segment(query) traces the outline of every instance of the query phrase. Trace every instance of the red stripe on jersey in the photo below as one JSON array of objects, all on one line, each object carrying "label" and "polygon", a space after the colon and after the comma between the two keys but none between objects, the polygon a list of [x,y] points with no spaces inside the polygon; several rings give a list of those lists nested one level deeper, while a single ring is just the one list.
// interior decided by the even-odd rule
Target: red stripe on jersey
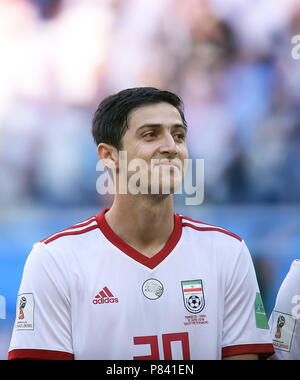
[{"label": "red stripe on jersey", "polygon": [[89,219],[77,224],[77,225],[72,226],[55,233],[39,241],[42,242],[43,242],[51,238],[55,235],[59,233],[62,233],[71,229],[80,228],[86,226],[95,221],[96,221],[96,217],[94,216],[90,218]]},{"label": "red stripe on jersey", "polygon": [[97,228],[99,227],[96,225],[92,225],[94,226],[91,226],[82,230],[76,231],[69,231],[69,233],[66,229],[66,232],[59,233],[58,235],[54,236],[53,237],[43,241],[44,244],[47,244],[61,237],[71,235],[77,235],[82,234],[86,232],[88,232]]},{"label": "red stripe on jersey", "polygon": [[220,228],[222,227],[214,225],[206,223],[205,223],[201,221],[196,220],[189,217],[183,216],[181,216],[181,218],[187,220],[191,221],[195,223],[202,224],[208,226]]},{"label": "red stripe on jersey", "polygon": [[74,355],[70,353],[66,352],[58,351],[47,350],[33,349],[17,349],[10,351],[8,355],[8,360],[24,360],[28,359],[43,360],[74,360]]},{"label": "red stripe on jersey", "polygon": [[259,355],[261,359],[266,359],[273,354],[274,354],[274,348],[272,344],[264,343],[266,344],[255,344],[235,345],[231,346],[223,347],[222,352],[222,358],[238,355],[253,354],[257,354]]},{"label": "red stripe on jersey", "polygon": [[107,287],[105,286],[103,289],[109,297],[115,297],[113,295]]},{"label": "red stripe on jersey", "polygon": [[237,235],[229,231],[221,229],[222,228],[214,227],[198,227],[192,224],[188,223],[182,223],[183,228],[185,226],[190,227],[196,230],[201,231],[217,231],[226,234],[235,238],[241,242],[244,240]]}]

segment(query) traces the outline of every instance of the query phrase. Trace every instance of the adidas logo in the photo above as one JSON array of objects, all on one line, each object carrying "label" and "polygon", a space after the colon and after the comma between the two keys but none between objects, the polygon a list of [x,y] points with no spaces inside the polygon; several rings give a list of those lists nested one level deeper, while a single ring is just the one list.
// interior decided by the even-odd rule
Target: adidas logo
[{"label": "adidas logo", "polygon": [[109,289],[105,286],[95,297],[93,301],[92,300],[93,304],[100,304],[111,303],[115,303],[119,302],[117,297],[116,299]]}]

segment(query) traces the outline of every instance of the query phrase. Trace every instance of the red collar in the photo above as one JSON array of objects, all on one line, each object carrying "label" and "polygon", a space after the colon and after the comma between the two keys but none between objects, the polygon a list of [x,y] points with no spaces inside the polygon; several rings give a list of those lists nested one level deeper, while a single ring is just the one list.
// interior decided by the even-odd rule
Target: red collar
[{"label": "red collar", "polygon": [[160,251],[150,258],[147,257],[129,245],[120,238],[111,228],[108,224],[104,215],[110,208],[105,209],[96,217],[99,228],[106,238],[114,245],[122,251],[127,255],[133,259],[151,269],[152,269],[159,265],[172,251],[175,247],[180,239],[182,232],[182,223],[181,218],[178,214],[174,214],[174,228],[172,233],[169,239],[165,245]]}]

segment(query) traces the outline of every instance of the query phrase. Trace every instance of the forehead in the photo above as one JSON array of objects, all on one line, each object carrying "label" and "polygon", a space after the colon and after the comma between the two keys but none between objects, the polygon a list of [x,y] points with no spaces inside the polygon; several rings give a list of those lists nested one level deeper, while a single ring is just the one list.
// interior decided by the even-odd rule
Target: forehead
[{"label": "forehead", "polygon": [[180,114],[176,107],[168,103],[162,102],[161,103],[147,104],[138,107],[134,109],[129,113],[128,118],[128,127],[134,129],[144,124],[157,124],[166,125],[183,124],[183,122]]}]

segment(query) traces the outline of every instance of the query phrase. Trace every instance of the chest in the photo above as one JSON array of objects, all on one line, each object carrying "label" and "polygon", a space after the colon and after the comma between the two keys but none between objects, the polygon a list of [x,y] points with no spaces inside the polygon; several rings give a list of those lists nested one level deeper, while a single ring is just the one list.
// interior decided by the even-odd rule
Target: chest
[{"label": "chest", "polygon": [[[144,350],[156,353],[159,357],[168,352],[174,358],[183,358],[187,353],[187,342],[189,347],[200,332],[204,340],[209,338],[216,342],[218,338],[219,322],[222,318],[222,284],[218,275],[218,269],[211,254],[209,260],[199,256],[199,249],[195,252],[179,247],[155,268],[151,269],[118,252],[114,255],[103,257],[91,266],[82,265],[73,276],[72,296],[72,320],[74,333],[81,342],[89,336],[98,337],[99,341],[105,337],[106,342],[116,342],[121,335],[126,343],[124,347],[130,347],[128,358],[143,356]],[[108,352],[114,352],[115,357],[119,356],[111,346]],[[120,355],[124,358],[124,353]]]}]

